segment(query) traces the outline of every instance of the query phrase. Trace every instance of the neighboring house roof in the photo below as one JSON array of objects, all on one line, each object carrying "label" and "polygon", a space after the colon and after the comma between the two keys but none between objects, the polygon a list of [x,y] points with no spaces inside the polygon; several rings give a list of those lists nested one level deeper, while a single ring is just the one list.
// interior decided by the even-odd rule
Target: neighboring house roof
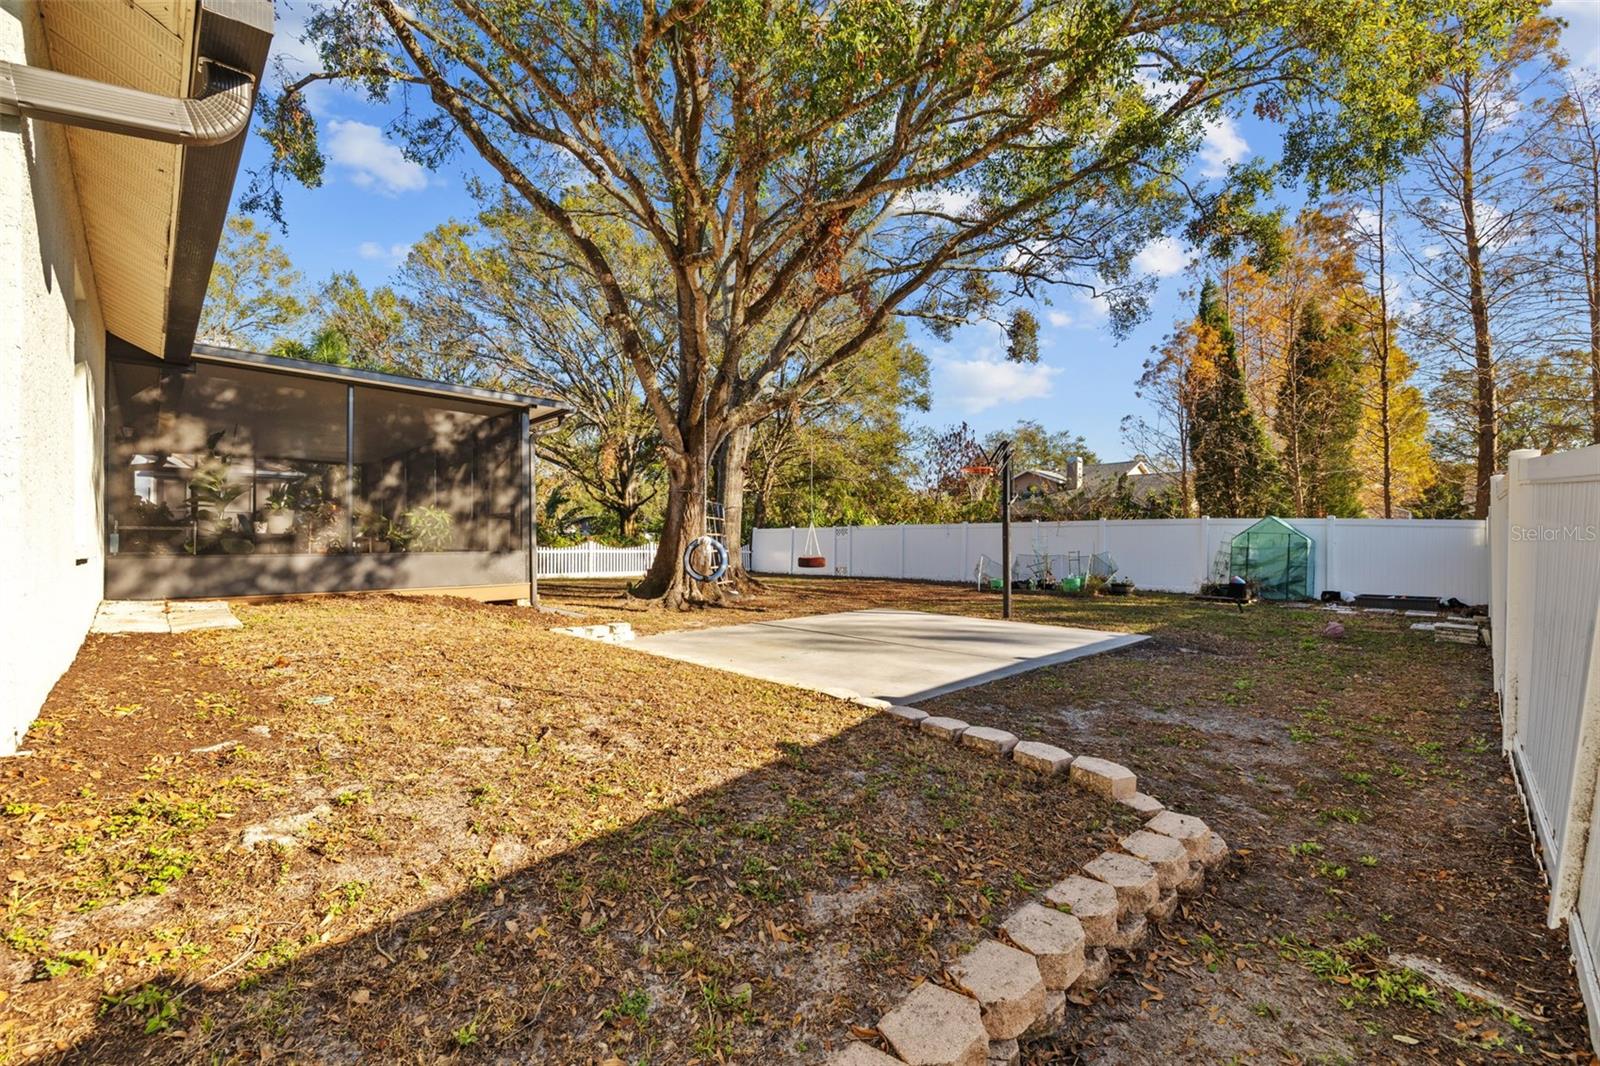
[{"label": "neighboring house roof", "polygon": [[1126,475],[1130,477],[1145,475],[1151,473],[1144,459],[1136,457],[1135,459],[1114,462],[1085,464],[1084,471],[1085,487],[1091,487],[1098,481],[1115,481],[1118,477]]},{"label": "neighboring house roof", "polygon": [[[242,133],[220,144],[194,147],[68,124],[66,138],[96,291],[107,332],[152,356],[187,361],[246,138]],[[213,63],[260,80],[273,34],[272,0],[125,0],[119,3],[48,0],[32,6],[43,24],[47,55],[29,56],[29,63],[65,74],[176,99],[200,96]]]},{"label": "neighboring house roof", "polygon": [[1030,469],[1020,473],[1016,477],[1034,477],[1044,480],[1064,485],[1069,483],[1070,479],[1062,473],[1043,469]]}]

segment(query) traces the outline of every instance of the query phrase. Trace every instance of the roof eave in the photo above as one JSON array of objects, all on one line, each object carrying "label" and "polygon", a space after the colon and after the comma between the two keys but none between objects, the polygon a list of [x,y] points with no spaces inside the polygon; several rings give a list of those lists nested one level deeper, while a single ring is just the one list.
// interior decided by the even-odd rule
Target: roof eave
[{"label": "roof eave", "polygon": [[571,408],[550,398],[417,378],[384,372],[196,343],[192,348],[192,358],[208,363],[246,367],[372,386],[427,395],[487,403],[529,410],[532,421],[538,422],[571,414]]}]

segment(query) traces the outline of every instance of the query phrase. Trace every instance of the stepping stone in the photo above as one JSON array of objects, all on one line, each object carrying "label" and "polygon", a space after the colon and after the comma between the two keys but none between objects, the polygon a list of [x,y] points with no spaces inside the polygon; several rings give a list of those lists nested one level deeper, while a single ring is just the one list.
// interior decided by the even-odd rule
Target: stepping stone
[{"label": "stepping stone", "polygon": [[1137,792],[1137,780],[1135,775],[1125,767],[1111,761],[1089,756],[1078,756],[1071,764],[1070,779],[1073,784],[1109,800],[1117,800],[1130,797]]},{"label": "stepping stone", "polygon": [[1031,902],[1024,905],[1010,915],[1001,926],[1001,930],[1019,948],[1034,956],[1045,985],[1047,992],[1058,992],[1071,986],[1081,973],[1084,966],[1085,935],[1080,919],[1061,911]]},{"label": "stepping stone", "polygon": [[891,705],[882,709],[884,713],[908,725],[916,725],[930,716],[926,712],[914,707],[897,705]]},{"label": "stepping stone", "polygon": [[1214,832],[1210,833],[1210,842],[1200,859],[1206,868],[1210,868],[1218,866],[1225,862],[1229,856],[1229,850],[1223,838]]},{"label": "stepping stone", "polygon": [[1086,955],[1085,970],[1071,990],[1075,995],[1081,995],[1096,988],[1105,983],[1110,976],[1113,968],[1112,961],[1106,948],[1097,946],[1092,948]]},{"label": "stepping stone", "polygon": [[1045,891],[1044,898],[1052,905],[1063,908],[1078,919],[1085,935],[1086,943],[1091,946],[1104,943],[1106,939],[1114,934],[1121,907],[1116,891],[1104,882],[1073,874]]},{"label": "stepping stone", "polygon": [[1058,774],[1072,762],[1072,755],[1063,749],[1053,745],[1032,741],[1021,741],[1013,748],[1011,755],[1014,762],[1027,769],[1047,775]]},{"label": "stepping stone", "polygon": [[1145,823],[1145,829],[1168,836],[1180,842],[1192,858],[1199,860],[1208,848],[1211,832],[1204,821],[1196,817],[1167,810],[1156,815]]},{"label": "stepping stone", "polygon": [[995,940],[985,940],[970,952],[947,967],[950,976],[962,990],[978,1002],[984,1027],[992,1040],[1008,1040],[1019,1037],[1043,1012],[1045,987],[1037,962],[1031,955]]},{"label": "stepping stone", "polygon": [[1118,802],[1147,817],[1157,814],[1165,809],[1163,804],[1154,798],[1142,792],[1135,792],[1132,796],[1119,800]]},{"label": "stepping stone", "polygon": [[902,1062],[912,1066],[986,1066],[988,1035],[981,1019],[980,1007],[976,1000],[931,983],[923,983],[913,990],[903,1001],[880,1020],[878,1029]]},{"label": "stepping stone", "polygon": [[964,746],[988,753],[1003,756],[1010,753],[1016,746],[1018,742],[1016,735],[1006,731],[982,726],[974,726],[966,729],[960,738],[960,743]]},{"label": "stepping stone", "polygon": [[1142,915],[1159,897],[1159,882],[1154,868],[1140,859],[1116,852],[1105,852],[1084,866],[1084,873],[1109,885],[1114,889],[1125,913]]},{"label": "stepping stone", "polygon": [[939,716],[928,716],[918,721],[918,727],[923,733],[943,739],[957,741],[960,737],[969,727],[968,723],[954,718]]},{"label": "stepping stone", "polygon": [[283,816],[247,827],[242,834],[242,845],[245,850],[253,850],[264,844],[286,849],[301,845],[301,836],[310,830],[315,822],[328,816],[332,809],[326,804],[319,804],[310,810],[299,814]]},{"label": "stepping stone", "polygon": [[900,1060],[861,1042],[853,1042],[826,1060],[827,1066],[903,1066]]},{"label": "stepping stone", "polygon": [[1129,854],[1150,864],[1156,871],[1160,888],[1164,890],[1174,888],[1189,874],[1190,856],[1182,844],[1171,837],[1146,830],[1140,830],[1119,841],[1119,846]]}]

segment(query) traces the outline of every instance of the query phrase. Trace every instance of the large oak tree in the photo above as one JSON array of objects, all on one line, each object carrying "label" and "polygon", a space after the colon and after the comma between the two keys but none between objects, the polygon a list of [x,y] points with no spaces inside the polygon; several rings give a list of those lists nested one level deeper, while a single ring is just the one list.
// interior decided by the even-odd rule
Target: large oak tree
[{"label": "large oak tree", "polygon": [[[661,553],[639,591],[675,603],[717,592],[688,587],[680,550],[702,527],[708,461],[722,443],[825,382],[899,315],[960,323],[1057,282],[1110,290],[1115,321],[1139,314],[1142,290],[1129,282],[1132,255],[1170,224],[1185,196],[1215,219],[1246,217],[1244,191],[1184,189],[1180,178],[1219,111],[1247,107],[1286,126],[1290,162],[1306,171],[1335,169],[1367,153],[1366,143],[1422,122],[1418,98],[1431,83],[1471,64],[1535,6],[1530,0],[842,0],[826,3],[791,0],[334,0],[307,23],[324,68],[261,98],[274,162],[252,189],[256,206],[278,207],[277,176],[317,183],[323,166],[303,89],[315,80],[334,79],[387,99],[397,88],[416,87],[394,128],[413,158],[435,166],[456,150],[470,151],[558,231],[608,309],[606,325],[639,381],[660,435],[671,484]],[[654,245],[668,289],[632,292],[595,237],[595,227],[623,222]],[[638,319],[661,300],[671,307],[675,347],[670,360],[654,362]],[[814,318],[850,307],[858,324],[821,346],[803,343]],[[576,211],[561,191],[577,181],[597,191]]]}]

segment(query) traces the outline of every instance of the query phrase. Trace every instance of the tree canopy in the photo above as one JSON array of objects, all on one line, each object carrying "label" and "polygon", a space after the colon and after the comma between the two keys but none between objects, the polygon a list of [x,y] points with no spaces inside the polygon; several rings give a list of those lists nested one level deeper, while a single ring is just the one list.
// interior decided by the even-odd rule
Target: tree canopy
[{"label": "tree canopy", "polygon": [[[570,261],[605,302],[605,325],[637,379],[660,436],[671,483],[663,559],[642,590],[677,600],[695,594],[675,568],[676,549],[700,531],[709,460],[725,441],[820,386],[901,315],[940,326],[1003,316],[1016,358],[1034,354],[1032,325],[1004,307],[1053,283],[1088,287],[1106,296],[1114,324],[1124,327],[1143,313],[1146,290],[1129,266],[1137,251],[1189,211],[1191,238],[1219,248],[1260,232],[1253,208],[1263,175],[1244,167],[1218,190],[1191,190],[1181,179],[1209,120],[1245,106],[1284,125],[1286,168],[1316,185],[1393,153],[1424,128],[1423,89],[1503,42],[1530,0],[1145,0],[925,3],[853,0],[831,5],[684,0],[663,8],[626,2],[530,4],[516,0],[338,0],[307,21],[323,69],[261,96],[272,163],[254,178],[247,203],[279,213],[282,177],[318,184],[324,163],[303,90],[316,80],[340,80],[381,99],[414,86],[425,90],[394,126],[411,158],[435,166],[456,150],[471,150],[564,239]],[[638,291],[609,253],[600,231],[621,224],[641,235],[667,284]],[[657,362],[646,322],[665,302],[673,329],[671,358]],[[848,308],[855,324],[818,340],[812,324]]]}]

